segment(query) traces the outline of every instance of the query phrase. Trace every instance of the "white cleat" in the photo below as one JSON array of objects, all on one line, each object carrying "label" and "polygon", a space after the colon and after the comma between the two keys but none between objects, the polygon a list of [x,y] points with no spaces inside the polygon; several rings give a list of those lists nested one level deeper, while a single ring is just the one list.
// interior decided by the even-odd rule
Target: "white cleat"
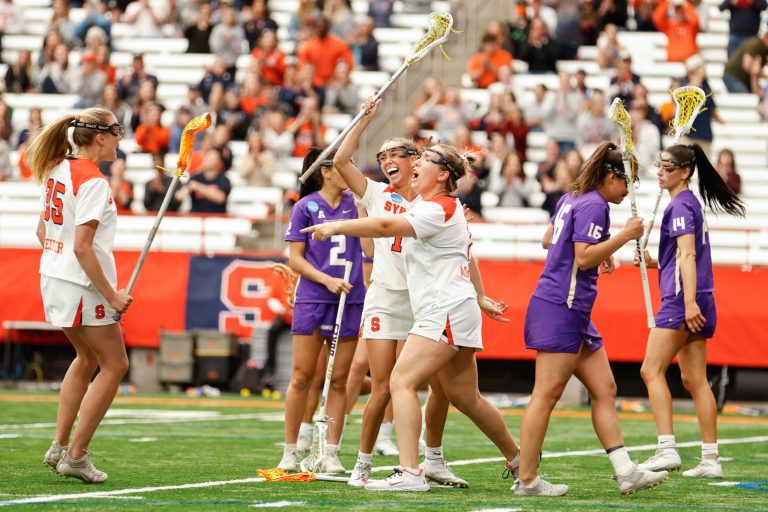
[{"label": "white cleat", "polygon": [[312,441],[313,431],[311,428],[306,430],[300,430],[296,442],[297,446],[297,450],[302,453],[309,452],[312,445]]},{"label": "white cleat", "polygon": [[654,487],[658,485],[668,478],[669,473],[666,471],[654,471],[642,469],[636,465],[633,471],[626,475],[617,475],[613,478],[617,481],[619,492],[623,495],[628,496],[640,491]]},{"label": "white cleat", "polygon": [[683,477],[696,478],[706,478],[719,479],[724,477],[723,469],[717,457],[712,458],[706,457],[708,458],[702,458],[701,462],[694,468],[687,470],[682,473]]},{"label": "white cleat", "polygon": [[435,460],[431,459],[425,459],[422,466],[427,479],[443,485],[459,488],[468,488],[469,486],[468,482],[456,476],[448,467],[444,459]]},{"label": "white cleat", "polygon": [[372,464],[358,460],[353,470],[350,478],[347,484],[354,487],[364,487],[369,483],[371,475]]},{"label": "white cleat", "polygon": [[402,467],[396,467],[391,475],[383,480],[371,480],[365,487],[366,490],[377,491],[402,491],[423,492],[428,491],[430,487],[424,475],[424,469],[421,467],[418,473],[413,473]]},{"label": "white cleat", "polygon": [[98,483],[103,483],[108,479],[108,475],[104,472],[96,469],[90,459],[90,452],[86,451],[84,455],[79,459],[74,459],[70,458],[66,450],[62,453],[61,458],[56,467],[56,470],[61,476],[75,478],[89,484]]},{"label": "white cleat", "polygon": [[378,455],[387,456],[399,456],[399,449],[392,440],[388,438],[384,438],[376,441],[374,448],[374,453]]},{"label": "white cleat", "polygon": [[566,484],[553,484],[539,477],[538,477],[532,486],[527,486],[519,479],[517,479],[511,489],[513,490],[515,495],[524,496],[563,496],[568,492],[569,488]]},{"label": "white cleat", "polygon": [[61,458],[63,453],[66,450],[67,446],[62,446],[54,440],[44,456],[43,462],[50,467],[55,470],[57,465]]},{"label": "white cleat", "polygon": [[338,457],[338,454],[334,453],[326,453],[324,457],[321,459],[319,467],[317,473],[331,474],[336,473],[345,473],[346,471],[345,467],[343,466]]},{"label": "white cleat", "polygon": [[283,457],[277,467],[287,472],[294,472],[298,471],[301,460],[301,454],[298,450],[296,451],[284,453]]},{"label": "white cleat", "polygon": [[642,463],[638,464],[639,469],[654,471],[678,471],[682,465],[680,456],[676,449],[663,449],[659,448],[655,454]]}]

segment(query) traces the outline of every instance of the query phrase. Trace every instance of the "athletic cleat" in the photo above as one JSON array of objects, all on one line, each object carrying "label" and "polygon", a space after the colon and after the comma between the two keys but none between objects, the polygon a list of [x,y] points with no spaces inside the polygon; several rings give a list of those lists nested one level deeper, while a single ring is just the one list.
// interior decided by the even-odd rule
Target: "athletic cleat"
[{"label": "athletic cleat", "polygon": [[312,445],[312,441],[313,431],[311,428],[306,430],[300,430],[296,442],[297,446],[297,450],[302,453],[309,452]]},{"label": "athletic cleat", "polygon": [[317,473],[324,473],[328,474],[333,473],[345,473],[346,470],[340,461],[336,453],[326,453],[324,457],[321,459],[319,467]]},{"label": "athletic cleat", "polygon": [[96,469],[90,459],[90,452],[86,451],[84,455],[79,459],[74,459],[70,458],[66,450],[61,454],[61,458],[56,467],[56,471],[62,476],[67,477],[76,478],[86,483],[103,483],[108,479],[108,475],[104,472]]},{"label": "athletic cleat", "polygon": [[725,477],[718,457],[711,458],[708,457],[702,458],[701,462],[694,468],[687,470],[682,473],[682,476],[692,478],[711,478],[715,479]]},{"label": "athletic cleat", "polygon": [[524,496],[562,496],[568,493],[569,487],[564,484],[553,484],[539,477],[536,478],[535,485],[527,486],[521,480],[517,479],[511,489],[513,490],[515,495]]},{"label": "athletic cleat", "polygon": [[348,485],[355,487],[363,487],[368,484],[371,476],[372,464],[358,460],[355,465],[348,483]]},{"label": "athletic cleat", "polygon": [[635,467],[628,475],[618,475],[614,476],[621,494],[627,496],[631,495],[637,492],[657,486],[662,482],[668,478],[669,473],[666,471],[653,471],[639,468],[637,464]]},{"label": "athletic cleat", "polygon": [[387,456],[399,456],[399,449],[392,440],[388,438],[384,438],[376,441],[374,448],[374,453],[378,455]]},{"label": "athletic cleat", "polygon": [[299,466],[301,459],[301,454],[298,450],[296,451],[284,453],[283,457],[277,467],[287,472],[295,472],[299,470]]},{"label": "athletic cleat", "polygon": [[55,470],[57,465],[61,458],[63,452],[66,450],[67,446],[61,446],[57,441],[53,441],[50,447],[47,451],[44,457],[43,462],[54,470]]},{"label": "athletic cleat", "polygon": [[371,480],[365,487],[366,490],[379,491],[404,491],[423,492],[428,491],[430,487],[426,480],[424,468],[420,468],[418,473],[414,473],[402,467],[395,467],[393,473],[383,480]]},{"label": "athletic cleat", "polygon": [[435,460],[431,459],[425,459],[422,466],[426,478],[437,483],[448,486],[458,488],[468,488],[469,486],[468,482],[456,476],[448,467],[444,459]]},{"label": "athletic cleat", "polygon": [[659,448],[654,455],[649,458],[644,462],[637,465],[640,469],[652,471],[678,471],[682,465],[680,456],[676,449],[663,449]]}]

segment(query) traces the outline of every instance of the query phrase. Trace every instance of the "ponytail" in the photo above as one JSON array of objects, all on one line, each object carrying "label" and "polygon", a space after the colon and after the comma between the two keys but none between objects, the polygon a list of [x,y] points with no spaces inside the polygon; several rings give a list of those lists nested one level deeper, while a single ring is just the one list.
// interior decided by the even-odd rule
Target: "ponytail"
[{"label": "ponytail", "polygon": [[744,217],[745,213],[745,204],[727,185],[723,179],[712,165],[703,149],[699,144],[694,143],[688,146],[684,145],[673,146],[665,150],[675,159],[684,163],[684,168],[690,169],[690,174],[687,179],[689,180],[697,168],[699,172],[699,194],[707,207],[714,212],[724,212],[734,216]]},{"label": "ponytail", "polygon": [[450,194],[457,189],[459,180],[464,176],[469,174],[473,170],[473,166],[479,161],[479,156],[477,152],[470,151],[462,153],[452,146],[444,143],[436,144],[441,150],[445,159],[450,165],[452,169],[445,167],[449,172],[449,178],[446,183],[447,190]]}]

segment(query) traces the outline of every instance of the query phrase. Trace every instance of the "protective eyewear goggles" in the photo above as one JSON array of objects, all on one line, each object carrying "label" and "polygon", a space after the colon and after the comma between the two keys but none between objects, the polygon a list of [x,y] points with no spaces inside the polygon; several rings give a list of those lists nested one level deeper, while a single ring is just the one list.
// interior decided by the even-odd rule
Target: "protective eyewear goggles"
[{"label": "protective eyewear goggles", "polygon": [[73,120],[70,124],[71,127],[78,128],[84,128],[107,132],[117,137],[122,137],[125,133],[125,129],[122,125],[118,123],[114,123],[109,125],[105,125],[90,123],[79,121]]},{"label": "protective eyewear goggles", "polygon": [[[458,181],[461,177],[459,173],[451,163],[439,152],[430,148],[425,148],[422,152],[421,156],[425,158],[428,161],[433,163],[444,167],[450,172],[454,179]],[[426,158],[426,152],[437,155],[438,156],[437,160],[433,159]]]},{"label": "protective eyewear goggles", "polygon": [[663,159],[659,158],[654,161],[654,166],[663,170],[667,173],[671,173],[679,169],[688,167],[693,163],[692,161],[686,162],[680,162],[675,160],[669,159]]},{"label": "protective eyewear goggles", "polygon": [[404,158],[408,156],[414,155],[418,155],[417,151],[410,149],[404,146],[398,146],[382,151],[381,151],[376,154],[376,160],[379,165],[385,160],[385,158],[391,159],[398,158]]},{"label": "protective eyewear goggles", "polygon": [[[618,177],[624,179],[628,186],[630,181],[628,175],[623,168],[618,168],[613,165],[609,163],[604,164],[608,170],[612,173]],[[639,189],[640,182],[639,177],[636,173],[633,178],[632,185],[635,190]]]}]

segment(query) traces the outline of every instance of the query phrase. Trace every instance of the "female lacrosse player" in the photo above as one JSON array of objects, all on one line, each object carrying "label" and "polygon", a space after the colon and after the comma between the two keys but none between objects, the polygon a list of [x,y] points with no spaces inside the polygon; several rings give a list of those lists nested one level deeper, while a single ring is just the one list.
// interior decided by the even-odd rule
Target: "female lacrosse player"
[{"label": "female lacrosse player", "polygon": [[[291,381],[286,394],[285,437],[284,455],[278,467],[288,471],[297,470],[300,456],[296,443],[308,393],[318,362],[318,356],[324,343],[331,343],[341,292],[347,293],[327,405],[327,415],[337,420],[330,423],[326,454],[321,466],[323,472],[336,473],[345,471],[338,458],[338,445],[342,429],[346,403],[345,386],[351,362],[354,354],[365,292],[362,276],[361,247],[359,238],[338,235],[326,240],[314,240],[300,231],[307,226],[334,220],[357,218],[358,212],[352,195],[330,159],[322,162],[319,169],[301,187],[299,200],[294,207],[285,238],[290,244],[289,265],[302,276],[297,287],[292,328],[293,340],[293,364]],[[304,158],[303,167],[305,172],[322,151],[313,147]],[[354,262],[349,283],[342,280],[346,261]]]},{"label": "female lacrosse player", "polygon": [[[123,135],[123,128],[110,111],[93,107],[75,115],[62,116],[48,125],[34,140],[28,150],[29,162],[35,181],[43,186],[42,207],[36,234],[43,248],[40,266],[41,288],[46,320],[61,328],[76,350],[76,356],[69,368],[61,386],[55,438],[43,459],[61,475],[79,479],[87,483],[100,483],[107,480],[107,474],[94,467],[87,449],[95,431],[113,400],[119,384],[129,367],[120,327],[112,316],[126,311],[132,300],[125,290],[117,290],[116,268],[112,252],[117,213],[108,182],[98,170],[99,162],[115,160],[117,147]],[[88,387],[97,366],[100,373]],[[79,421],[70,440],[70,435],[76,417]]]},{"label": "female lacrosse player", "polygon": [[613,237],[609,235],[609,203],[620,204],[628,193],[628,177],[623,168],[621,154],[613,143],[600,144],[583,165],[571,191],[558,202],[553,218],[544,235],[542,244],[548,251],[544,269],[527,309],[524,331],[526,347],[536,351],[535,383],[530,402],[522,419],[520,441],[522,449],[519,476],[513,489],[517,495],[559,496],[567,493],[568,485],[549,483],[537,475],[537,462],[547,429],[550,415],[571,376],[575,375],[587,388],[590,395],[593,427],[614,468],[619,489],[622,494],[630,494],[657,484],[668,475],[639,470],[631,461],[625,448],[615,408],[616,386],[600,336],[590,318],[597,291],[598,267],[603,263],[605,274],[613,271],[612,254],[629,241],[640,237],[643,233],[642,219],[629,219],[621,232]]},{"label": "female lacrosse player", "polygon": [[709,208],[740,216],[745,214],[744,204],[727,185],[711,164],[700,145],[673,145],[661,153],[657,175],[660,187],[668,191],[671,199],[662,219],[658,261],[648,260],[651,266],[659,268],[659,282],[662,304],[656,316],[656,328],[651,329],[641,373],[647,387],[658,433],[658,448],[657,453],[639,466],[654,471],[681,469],[681,460],[676,448],[672,419],[672,403],[665,373],[674,356],[678,358],[683,384],[693,397],[702,438],[702,456],[699,466],[682,473],[686,477],[723,478],[723,472],[718,458],[716,404],[706,376],[707,339],[713,337],[717,319],[716,315],[710,242],[702,205],[690,189],[690,180],[695,170],[699,172],[699,194]]},{"label": "female lacrosse player", "polygon": [[456,190],[457,181],[471,169],[468,158],[449,145],[440,144],[425,149],[421,157],[414,162],[412,187],[423,199],[403,214],[316,225],[305,229],[318,239],[324,240],[342,233],[346,235],[379,238],[394,237],[398,244],[404,243],[405,277],[415,321],[411,327],[404,347],[392,371],[390,382],[400,453],[400,467],[383,481],[370,481],[365,488],[370,490],[429,491],[424,469],[418,467],[418,447],[421,419],[417,388],[436,375],[450,402],[474,421],[511,462],[519,451],[498,410],[479,394],[475,351],[482,349],[480,308],[493,318],[500,319],[507,306],[485,296],[478,269],[469,269],[477,264],[470,252],[471,241],[461,203],[449,194]]},{"label": "female lacrosse player", "polygon": [[[363,486],[367,484],[371,473],[373,451],[390,397],[389,381],[396,359],[413,324],[413,317],[406,278],[402,237],[388,237],[374,239],[375,255],[371,286],[367,293],[363,315],[362,336],[366,341],[372,382],[371,393],[364,412],[358,459],[349,482],[351,486]],[[376,157],[381,170],[389,180],[389,184],[375,182],[366,178],[350,159],[357,147],[361,136],[375,116],[380,101],[371,96],[362,106],[364,116],[343,141],[333,161],[344,180],[370,216],[396,216],[408,211],[418,199],[418,192],[411,187],[414,163],[417,157],[416,145],[411,140],[395,137],[385,141]],[[468,483],[454,474],[446,465],[442,450],[442,434],[445,424],[449,403],[436,381],[433,392],[428,402],[426,414],[430,417],[424,466],[426,477],[445,485],[468,488]]]}]

